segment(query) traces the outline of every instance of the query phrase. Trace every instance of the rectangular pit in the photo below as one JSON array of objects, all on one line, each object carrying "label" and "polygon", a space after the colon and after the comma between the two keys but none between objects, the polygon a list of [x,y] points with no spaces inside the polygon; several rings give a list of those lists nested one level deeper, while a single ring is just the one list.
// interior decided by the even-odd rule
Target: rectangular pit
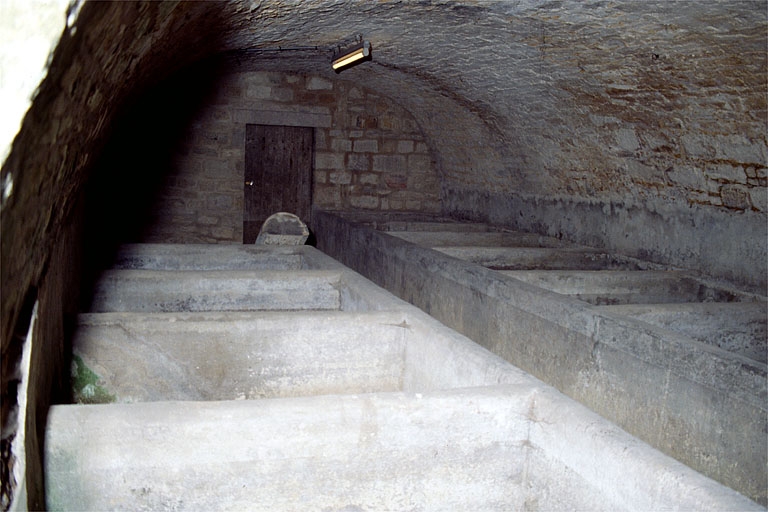
[{"label": "rectangular pit", "polygon": [[[501,375],[506,364],[494,357],[478,357],[479,350],[448,331],[443,334],[399,312],[350,313],[344,312],[281,312],[229,313],[101,313],[80,315],[78,328],[73,341],[73,394],[80,403],[121,403],[170,400],[224,400],[270,398],[330,394],[425,390],[484,384],[488,372]],[[429,371],[437,360],[441,368]],[[517,374],[506,370],[507,380]]]}]

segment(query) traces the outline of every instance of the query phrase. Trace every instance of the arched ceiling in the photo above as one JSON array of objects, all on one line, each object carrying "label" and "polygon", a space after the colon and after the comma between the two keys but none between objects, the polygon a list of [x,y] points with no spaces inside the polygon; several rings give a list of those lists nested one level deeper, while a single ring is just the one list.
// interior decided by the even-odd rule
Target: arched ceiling
[{"label": "arched ceiling", "polygon": [[[373,62],[342,73],[337,78],[366,84],[401,103],[414,114],[437,149],[446,187],[490,188],[534,194],[567,195],[644,200],[650,196],[683,203],[690,198],[685,186],[679,188],[663,174],[695,164],[694,159],[727,160],[756,164],[765,163],[765,133],[766,15],[763,2],[611,1],[345,1],[233,2],[221,17],[224,30],[219,34],[223,50],[240,50],[253,67],[268,66],[330,75],[328,49],[361,33],[373,43]],[[258,52],[252,50],[317,46],[319,51]]]},{"label": "arched ceiling", "polygon": [[[445,190],[460,189],[644,203],[648,200],[717,206],[723,200],[705,198],[719,178],[706,174],[706,166],[766,167],[766,51],[768,19],[762,0],[719,1],[608,0],[425,0],[403,1],[339,0],[235,0],[226,2],[85,3],[73,28],[62,38],[60,66],[55,61],[48,75],[61,82],[94,64],[104,76],[90,76],[93,85],[81,94],[103,111],[144,90],[177,68],[215,54],[226,54],[242,67],[315,73],[362,84],[394,99],[414,115],[434,147]],[[373,44],[373,61],[335,75],[329,68],[332,48],[361,34]],[[768,205],[755,196],[749,207],[764,210]],[[109,125],[107,111],[100,123]]]}]

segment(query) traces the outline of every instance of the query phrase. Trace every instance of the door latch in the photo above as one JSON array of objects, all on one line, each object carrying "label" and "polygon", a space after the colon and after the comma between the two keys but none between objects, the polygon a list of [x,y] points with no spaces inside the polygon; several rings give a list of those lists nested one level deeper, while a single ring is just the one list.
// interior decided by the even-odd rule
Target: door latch
[{"label": "door latch", "polygon": [[253,186],[254,185],[254,181],[250,180],[252,181],[245,181],[245,185],[249,186]]}]

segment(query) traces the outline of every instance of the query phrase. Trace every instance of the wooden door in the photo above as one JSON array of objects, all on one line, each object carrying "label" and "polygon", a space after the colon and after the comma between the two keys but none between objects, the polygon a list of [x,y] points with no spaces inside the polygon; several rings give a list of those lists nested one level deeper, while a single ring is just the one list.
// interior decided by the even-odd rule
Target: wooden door
[{"label": "wooden door", "polygon": [[310,221],[312,190],[314,129],[310,127],[296,127],[247,124],[246,127],[243,243],[254,243],[263,222],[271,214],[282,211],[295,214],[308,225]]}]

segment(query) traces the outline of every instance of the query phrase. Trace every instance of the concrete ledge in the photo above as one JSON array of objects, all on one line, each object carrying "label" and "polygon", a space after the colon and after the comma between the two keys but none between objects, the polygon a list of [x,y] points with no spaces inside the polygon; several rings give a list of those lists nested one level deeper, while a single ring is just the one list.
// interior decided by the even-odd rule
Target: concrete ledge
[{"label": "concrete ledge", "polygon": [[55,406],[50,410],[46,444],[46,481],[49,510],[147,509],[152,510],[521,510],[535,505],[538,509],[625,510],[761,510],[758,505],[664,456],[552,390],[520,385],[419,394],[389,393],[228,402],[167,402],[82,406]]},{"label": "concrete ledge", "polygon": [[766,491],[768,449],[765,431],[768,420],[767,366],[674,332],[639,321],[597,310],[589,304],[511,279],[492,270],[415,245],[326,212],[316,211],[312,218],[320,249],[524,370],[550,384],[669,455],[762,503],[768,502]]},{"label": "concrete ledge", "polygon": [[389,232],[432,232],[438,230],[466,233],[473,232],[484,232],[495,231],[491,226],[481,223],[467,223],[457,222],[449,218],[440,218],[433,215],[405,214],[385,214],[387,219],[381,220],[382,214],[367,214],[360,212],[355,217],[373,229]]},{"label": "concrete ledge", "polygon": [[294,246],[262,246],[235,244],[156,244],[128,244],[121,246],[115,258],[113,269],[208,271],[217,270],[330,270],[347,271],[346,267],[311,246],[306,245]]},{"label": "concrete ledge", "polygon": [[[577,474],[587,483],[596,487],[604,503],[618,503],[622,509],[642,511],[671,510],[741,510],[762,509],[760,505],[696,472],[647,445],[591,411],[573,405],[567,397],[548,388],[539,389],[532,395],[527,418],[531,421],[530,442],[544,451],[544,456],[558,461],[547,471],[553,479],[559,468],[565,467]],[[564,500],[557,509],[579,509]]]},{"label": "concrete ledge", "polygon": [[408,336],[405,348],[405,358],[406,362],[403,375],[403,390],[412,392],[506,384],[544,385],[541,381],[507,362],[503,359],[415,308],[409,307],[406,319]]},{"label": "concrete ledge", "polygon": [[188,311],[324,309],[341,309],[339,286],[341,273],[333,271],[207,271],[202,272],[151,270],[111,270],[105,272],[95,286],[91,308],[93,312],[128,311],[143,312]]},{"label": "concrete ledge", "polygon": [[167,270],[294,270],[306,268],[304,264],[303,251],[288,247],[280,247],[272,249],[266,249],[262,247],[244,245],[208,244],[127,244],[120,247],[112,268],[119,269]]}]

